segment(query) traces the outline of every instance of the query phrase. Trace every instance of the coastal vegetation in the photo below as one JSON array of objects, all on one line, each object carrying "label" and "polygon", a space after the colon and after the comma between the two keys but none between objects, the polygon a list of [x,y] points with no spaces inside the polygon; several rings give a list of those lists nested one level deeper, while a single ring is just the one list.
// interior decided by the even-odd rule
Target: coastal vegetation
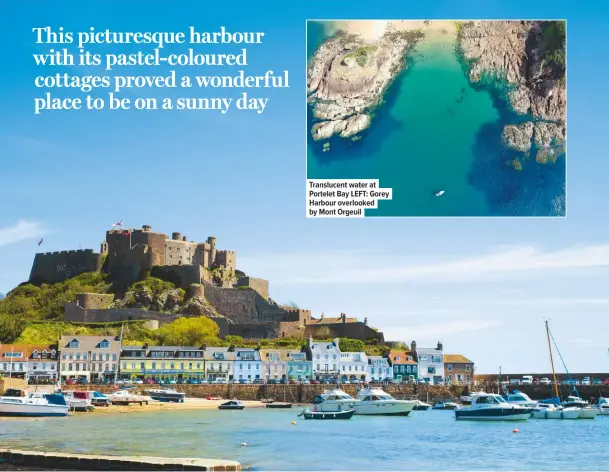
[{"label": "coastal vegetation", "polygon": [[566,68],[566,21],[548,21],[543,23],[542,28],[545,41],[544,48],[545,52],[544,56],[546,60],[552,64],[557,70],[561,79],[564,80]]},{"label": "coastal vegetation", "polygon": [[369,62],[374,53],[377,49],[377,47],[373,45],[369,45],[365,46],[361,46],[355,50],[345,55],[342,62],[344,65],[348,65],[348,60],[355,60],[360,67],[364,67],[368,66]]}]

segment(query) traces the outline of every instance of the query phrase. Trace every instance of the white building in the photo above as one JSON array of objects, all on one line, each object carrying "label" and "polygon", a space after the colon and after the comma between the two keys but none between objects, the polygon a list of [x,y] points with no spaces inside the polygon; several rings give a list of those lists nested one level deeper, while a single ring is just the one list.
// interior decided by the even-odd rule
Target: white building
[{"label": "white building", "polygon": [[236,382],[243,380],[252,381],[257,379],[261,379],[262,371],[262,364],[259,351],[257,349],[249,348],[235,348],[234,355],[233,380]]},{"label": "white building", "polygon": [[341,352],[339,365],[340,373],[340,381],[351,381],[356,380],[368,382],[370,378],[368,368],[368,357],[365,352]]},{"label": "white building", "polygon": [[331,341],[314,341],[310,337],[308,347],[310,352],[312,363],[312,378],[319,380],[338,380],[340,373],[339,367],[340,357],[339,339],[337,338]]},{"label": "white building", "polygon": [[205,349],[204,357],[205,361],[205,374],[208,380],[213,381],[219,379],[225,381],[233,379],[233,370],[235,362],[234,361],[235,357],[233,352],[230,352],[228,347],[210,347]]},{"label": "white building", "polygon": [[387,358],[380,356],[368,356],[368,369],[369,373],[370,381],[375,382],[381,382],[387,379],[393,379],[392,368],[390,365]]},{"label": "white building", "polygon": [[119,337],[111,336],[78,336],[62,336],[59,344],[60,356],[60,373],[62,380],[71,379],[83,379],[90,382],[112,381],[118,372],[121,341]]},{"label": "white building", "polygon": [[58,380],[59,372],[57,351],[50,346],[39,348],[34,348],[31,352],[28,364],[28,373],[29,381],[33,383],[44,381],[54,382]]},{"label": "white building", "polygon": [[436,348],[417,348],[415,343],[413,341],[413,346],[415,350],[418,362],[419,374],[419,379],[422,379],[430,384],[444,384],[444,357],[442,344],[439,341]]}]

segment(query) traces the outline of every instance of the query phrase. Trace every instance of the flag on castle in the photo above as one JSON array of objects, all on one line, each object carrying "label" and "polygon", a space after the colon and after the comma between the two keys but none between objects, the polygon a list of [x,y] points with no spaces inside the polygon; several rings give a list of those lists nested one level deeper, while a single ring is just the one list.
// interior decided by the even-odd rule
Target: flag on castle
[{"label": "flag on castle", "polygon": [[113,224],[113,228],[117,227],[121,227],[122,229],[123,225],[123,220],[121,220],[118,222]]},{"label": "flag on castle", "polygon": [[38,246],[42,246],[41,245],[43,242],[43,238],[38,242]]}]

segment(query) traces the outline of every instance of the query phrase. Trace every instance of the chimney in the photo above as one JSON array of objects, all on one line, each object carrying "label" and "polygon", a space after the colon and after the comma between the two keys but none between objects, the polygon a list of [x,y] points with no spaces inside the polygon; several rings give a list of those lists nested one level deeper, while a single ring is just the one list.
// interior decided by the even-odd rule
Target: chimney
[{"label": "chimney", "polygon": [[320,316],[320,319],[323,320],[325,316],[323,312]]},{"label": "chimney", "polygon": [[440,351],[444,350],[443,349],[443,346],[441,342],[438,342],[437,346],[437,350]]},{"label": "chimney", "polygon": [[173,232],[172,235],[172,240],[174,240],[179,241],[181,238],[181,234],[178,232]]},{"label": "chimney", "polygon": [[346,323],[346,314],[342,313],[344,314],[341,314],[341,317],[342,323]]},{"label": "chimney", "polygon": [[183,236],[182,240],[185,242],[189,241],[188,240],[187,236]]},{"label": "chimney", "polygon": [[417,349],[416,341],[412,341],[411,344],[411,352],[414,354],[412,355],[416,355],[416,347]]},{"label": "chimney", "polygon": [[151,230],[151,226],[149,225],[143,225],[142,228],[142,230],[146,232],[150,232]]}]

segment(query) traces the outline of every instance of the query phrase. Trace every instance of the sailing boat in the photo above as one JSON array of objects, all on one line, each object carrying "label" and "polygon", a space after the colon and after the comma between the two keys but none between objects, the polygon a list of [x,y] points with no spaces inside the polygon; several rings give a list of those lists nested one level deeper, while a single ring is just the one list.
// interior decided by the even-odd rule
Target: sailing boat
[{"label": "sailing boat", "polygon": [[[533,413],[532,417],[538,419],[592,419],[598,414],[598,410],[589,408],[583,408],[580,406],[574,406],[570,403],[562,402],[558,388],[556,374],[553,360],[552,343],[554,340],[549,328],[547,319],[545,322],[549,353],[552,370],[554,391],[555,396],[553,398],[541,401]],[[560,358],[566,368],[557,347],[556,347]]]}]

